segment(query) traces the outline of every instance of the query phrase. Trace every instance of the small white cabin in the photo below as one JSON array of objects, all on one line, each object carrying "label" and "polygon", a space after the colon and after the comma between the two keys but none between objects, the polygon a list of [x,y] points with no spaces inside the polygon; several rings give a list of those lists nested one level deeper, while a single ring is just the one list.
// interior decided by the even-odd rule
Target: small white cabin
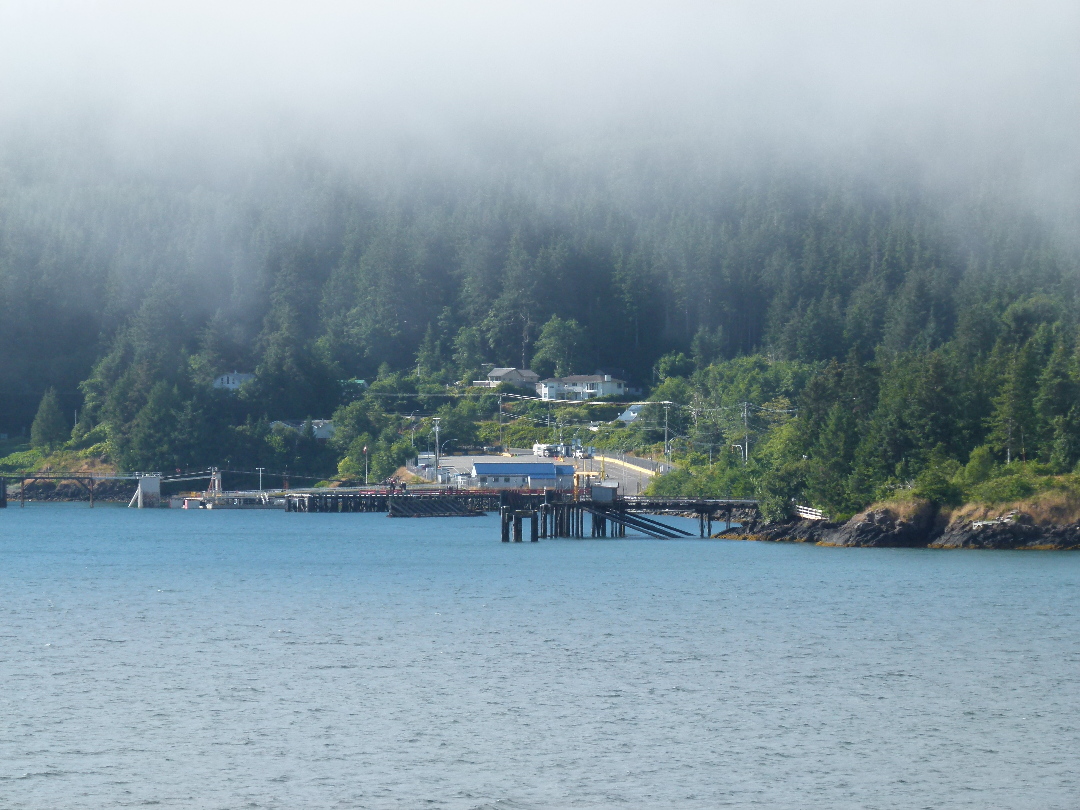
[{"label": "small white cabin", "polygon": [[249,381],[255,379],[255,373],[243,373],[234,371],[230,373],[224,373],[215,378],[212,386],[217,389],[224,389],[232,391],[238,390],[240,386]]}]

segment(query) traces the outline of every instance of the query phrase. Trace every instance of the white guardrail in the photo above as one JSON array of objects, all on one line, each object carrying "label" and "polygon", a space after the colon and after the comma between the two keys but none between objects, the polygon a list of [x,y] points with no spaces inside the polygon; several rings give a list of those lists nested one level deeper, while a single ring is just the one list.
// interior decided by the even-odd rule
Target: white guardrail
[{"label": "white guardrail", "polygon": [[795,514],[802,519],[811,520],[823,520],[827,519],[825,514],[821,510],[810,507],[795,505],[794,510]]}]

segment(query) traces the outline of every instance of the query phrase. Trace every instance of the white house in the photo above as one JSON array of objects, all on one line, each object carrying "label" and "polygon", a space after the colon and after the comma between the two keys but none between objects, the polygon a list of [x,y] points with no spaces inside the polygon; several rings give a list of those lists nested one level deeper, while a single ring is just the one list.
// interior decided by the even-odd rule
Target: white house
[{"label": "white house", "polygon": [[539,375],[528,369],[506,368],[493,368],[487,375],[487,380],[472,381],[472,386],[479,387],[494,388],[503,383],[509,383],[516,386],[532,390],[539,381]]},{"label": "white house", "polygon": [[[332,438],[336,430],[332,420],[317,420],[311,420],[315,440],[321,442],[325,442]],[[298,431],[302,431],[306,420],[282,420],[276,421],[270,423],[271,430],[277,427],[287,428]]]},{"label": "white house", "polygon": [[624,412],[617,417],[617,421],[627,424],[633,423],[640,415],[645,406],[644,404],[632,404]]},{"label": "white house", "polygon": [[538,383],[535,387],[542,400],[587,400],[599,397],[614,395],[622,395],[626,393],[626,383],[609,375],[573,375],[561,378],[550,378]]},{"label": "white house", "polygon": [[212,384],[214,388],[235,391],[243,384],[254,379],[256,375],[252,373],[242,373],[234,371],[230,373],[224,373],[218,376]]}]

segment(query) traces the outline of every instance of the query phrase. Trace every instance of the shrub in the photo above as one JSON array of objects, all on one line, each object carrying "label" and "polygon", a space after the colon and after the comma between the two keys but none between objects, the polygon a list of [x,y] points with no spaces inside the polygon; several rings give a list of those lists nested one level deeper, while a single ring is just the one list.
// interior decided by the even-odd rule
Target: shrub
[{"label": "shrub", "polygon": [[1027,476],[1018,474],[1006,476],[986,481],[973,488],[971,492],[971,500],[990,504],[1022,500],[1034,494],[1037,489],[1036,483]]}]

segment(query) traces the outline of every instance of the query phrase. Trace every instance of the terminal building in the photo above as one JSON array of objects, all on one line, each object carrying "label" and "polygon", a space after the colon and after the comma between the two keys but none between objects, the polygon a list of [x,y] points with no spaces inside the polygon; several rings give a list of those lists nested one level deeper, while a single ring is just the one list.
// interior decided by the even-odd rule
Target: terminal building
[{"label": "terminal building", "polygon": [[573,465],[556,464],[551,462],[474,462],[470,485],[482,489],[544,489],[569,490],[573,488],[575,469]]}]

